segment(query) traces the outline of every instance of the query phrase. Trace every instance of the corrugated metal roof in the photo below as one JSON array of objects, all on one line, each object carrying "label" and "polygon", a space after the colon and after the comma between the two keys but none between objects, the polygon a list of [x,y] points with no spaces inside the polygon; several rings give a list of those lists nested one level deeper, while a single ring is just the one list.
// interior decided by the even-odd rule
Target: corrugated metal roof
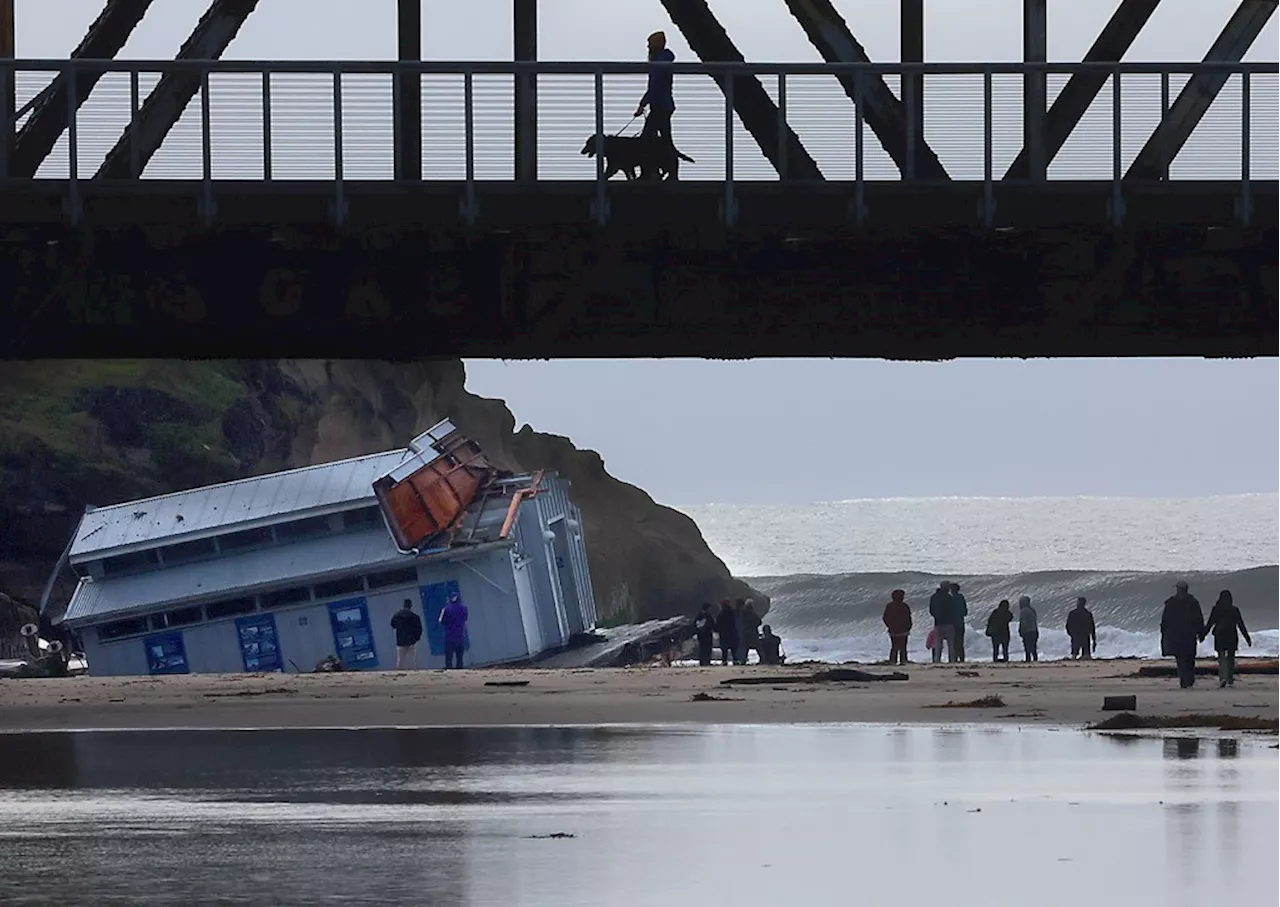
[{"label": "corrugated metal roof", "polygon": [[90,510],[82,518],[69,556],[74,563],[118,553],[274,522],[287,515],[301,515],[365,503],[376,504],[371,483],[405,459],[408,451],[398,450],[243,479]]},{"label": "corrugated metal roof", "polygon": [[380,566],[392,566],[413,561],[413,556],[400,553],[385,529],[326,537],[124,577],[81,581],[68,606],[63,621],[78,622],[133,612],[154,610],[161,606],[241,595],[262,588],[283,585]]}]

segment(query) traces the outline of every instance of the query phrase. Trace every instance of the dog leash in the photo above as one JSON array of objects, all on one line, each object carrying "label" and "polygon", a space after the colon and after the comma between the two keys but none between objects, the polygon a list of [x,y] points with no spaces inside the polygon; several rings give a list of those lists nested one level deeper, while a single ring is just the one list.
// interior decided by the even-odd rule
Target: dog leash
[{"label": "dog leash", "polygon": [[614,134],[615,137],[619,136],[625,131],[630,128],[639,117],[641,115],[637,114],[625,125],[618,132]]}]

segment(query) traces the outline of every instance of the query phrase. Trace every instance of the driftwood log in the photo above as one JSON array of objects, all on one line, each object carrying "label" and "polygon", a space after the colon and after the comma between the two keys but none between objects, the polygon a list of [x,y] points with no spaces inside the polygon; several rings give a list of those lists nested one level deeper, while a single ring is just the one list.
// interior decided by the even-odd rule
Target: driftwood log
[{"label": "driftwood log", "polygon": [[848,682],[904,681],[909,679],[907,674],[900,672],[885,674],[868,672],[855,669],[836,668],[803,675],[771,675],[731,678],[721,681],[721,685],[750,685],[800,683]]}]

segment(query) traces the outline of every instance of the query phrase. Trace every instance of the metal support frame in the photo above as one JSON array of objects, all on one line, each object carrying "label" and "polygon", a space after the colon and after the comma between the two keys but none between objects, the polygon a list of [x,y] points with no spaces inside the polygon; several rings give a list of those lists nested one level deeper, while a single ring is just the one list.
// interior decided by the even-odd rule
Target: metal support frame
[{"label": "metal support frame", "polygon": [[[1163,176],[1228,80],[1228,69],[1201,71],[1194,74],[1179,93],[1169,110],[1129,167],[1125,179],[1158,179]],[[1278,0],[1241,0],[1239,6],[1204,57],[1204,63],[1236,63],[1241,60],[1276,10]]]},{"label": "metal support frame", "polygon": [[[733,95],[736,114],[780,176],[798,180],[821,180],[825,178],[797,135],[789,126],[779,127],[779,110],[755,75],[717,75],[716,80],[724,92],[730,80],[734,81]],[[705,62],[745,62],[743,57],[705,0],[662,0],[663,6],[694,52]],[[785,145],[785,156],[780,149]]]},{"label": "metal support frame", "polygon": [[[515,179],[532,181],[538,178],[537,156],[538,132],[537,75],[523,72],[516,75],[514,90],[515,120],[514,124],[515,146]],[[519,62],[536,62],[538,58],[538,33],[537,22],[538,0],[513,0],[513,13],[514,61]]]},{"label": "metal support frame", "polygon": [[[598,148],[594,158],[596,165],[596,194],[592,205],[594,218],[598,226],[603,227],[608,220],[609,208],[605,176],[605,156],[602,148]],[[603,72],[598,70],[594,73],[594,102],[595,136],[600,137],[605,135],[604,126],[604,89]]]},{"label": "metal support frame", "polygon": [[[924,41],[924,25],[925,21],[924,0],[900,0],[900,61],[904,63],[921,63],[925,62]],[[904,73],[902,77],[901,92],[907,110],[908,128],[908,152],[914,157],[914,149],[910,136],[924,136],[924,78],[922,73]]]},{"label": "metal support frame", "polygon": [[[397,180],[416,182],[422,180],[422,76],[416,72],[402,71],[396,75],[393,85],[393,137],[394,175]],[[422,0],[397,0],[397,59],[403,62],[419,62],[422,58]]]},{"label": "metal support frame", "polygon": [[[60,74],[31,102],[32,113],[14,139],[9,175],[26,178],[33,176],[50,153],[68,125],[66,100],[62,97],[68,85],[64,75]],[[113,59],[144,16],[154,0],[109,0],[71,55],[71,59]],[[81,68],[77,73],[75,103],[77,109],[84,104],[104,72]],[[6,2],[12,10],[12,0],[0,0],[0,9]]]},{"label": "metal support frame", "polygon": [[[949,178],[941,162],[925,140],[922,129],[916,130],[911,143],[912,150],[908,152],[908,135],[913,131],[908,127],[906,106],[894,94],[880,74],[869,76],[862,90],[865,120],[877,136],[881,144],[903,174],[907,174],[909,157],[914,157],[913,167],[918,178],[944,180]],[[804,29],[810,41],[828,63],[870,63],[869,57],[829,0],[786,0],[788,7]],[[849,98],[854,101],[854,77],[843,72],[838,78]]]},{"label": "metal support frame", "polygon": [[6,61],[12,61],[16,55],[14,8],[14,0],[0,0],[0,180],[10,175],[10,163],[14,147],[14,129],[16,125],[16,72],[5,65]]},{"label": "metal support frame", "polygon": [[[1042,181],[1047,178],[1047,163],[1045,139],[1045,122],[1047,102],[1047,72],[1042,70],[1025,73],[1023,79],[1023,103],[1024,149],[1027,161],[1027,175],[1030,179]],[[1047,0],[1023,0],[1023,63],[1047,63]]]},{"label": "metal support frame", "polygon": [[475,186],[475,134],[474,111],[474,73],[468,69],[464,74],[464,138],[465,172],[464,195],[461,205],[461,215],[464,223],[469,226],[474,224],[478,215]]},{"label": "metal support frame", "polygon": [[[143,170],[202,85],[201,73],[175,69],[164,73],[141,107],[136,120],[106,156],[95,177],[106,179],[124,179],[131,175],[135,164]],[[216,60],[220,57],[260,0],[214,0],[179,51],[176,60]]]},{"label": "metal support frame", "polygon": [[[1072,74],[1058,94],[1044,118],[1044,164],[1047,169],[1106,83],[1107,73],[1100,71],[1083,71]],[[1083,62],[1119,63],[1159,4],[1160,0],[1121,0],[1120,4],[1084,57]],[[1027,178],[1030,174],[1029,148],[1025,144],[1005,174],[1005,178]]]}]

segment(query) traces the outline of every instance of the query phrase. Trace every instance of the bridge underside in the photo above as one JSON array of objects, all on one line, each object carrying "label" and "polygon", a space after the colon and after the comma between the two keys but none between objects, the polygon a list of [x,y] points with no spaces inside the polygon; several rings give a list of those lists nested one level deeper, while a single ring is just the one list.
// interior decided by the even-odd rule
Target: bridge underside
[{"label": "bridge underside", "polygon": [[[458,216],[458,186],[390,198],[352,183],[346,231],[315,227],[327,200],[303,185],[281,184],[278,197],[236,196],[234,186],[218,186],[218,230],[201,229],[194,191],[158,186],[152,195],[114,198],[105,184],[85,194],[86,220],[80,229],[63,230],[57,185],[21,201],[24,225],[0,228],[0,292],[13,306],[0,308],[9,356],[344,357],[844,356],[925,359],[971,356],[1276,356],[1277,351],[1277,243],[1275,183],[1258,187],[1255,224],[1249,228],[1200,226],[1230,221],[1231,194],[1188,183],[1175,206],[1166,187],[1149,199],[1127,186],[1125,227],[1109,227],[1105,197],[1067,184],[1020,197],[1006,185],[997,198],[998,213],[1039,211],[1034,224],[991,230],[972,227],[982,188],[959,183],[945,189],[866,184],[867,224],[859,229],[850,215],[850,187],[741,186],[740,227],[726,231],[717,215],[717,194],[693,183],[659,197],[628,186],[611,187],[611,223],[602,230],[589,224],[588,187],[565,183],[515,195],[500,185],[478,186],[481,228],[439,227]],[[274,213],[269,225],[256,221],[267,203]]]}]

